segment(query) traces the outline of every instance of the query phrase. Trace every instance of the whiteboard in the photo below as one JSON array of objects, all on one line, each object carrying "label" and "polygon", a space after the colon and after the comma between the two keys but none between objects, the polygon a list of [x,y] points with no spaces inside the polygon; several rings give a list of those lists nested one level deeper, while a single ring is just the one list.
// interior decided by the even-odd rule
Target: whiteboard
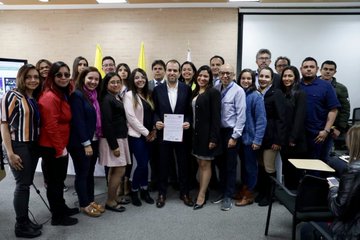
[{"label": "whiteboard", "polygon": [[356,107],[360,107],[360,14],[298,14],[294,15],[282,14],[243,14],[243,26],[242,39],[243,43],[242,52],[242,68],[246,68],[257,69],[255,58],[257,51],[262,48],[268,48],[272,53],[272,61],[271,66],[274,70],[274,65],[275,59],[279,56],[286,56],[290,58],[291,64],[299,68],[304,57],[312,56],[317,60],[320,68],[322,62],[326,60],[332,60],[336,62],[337,66],[337,72],[335,76],[338,82],[342,83],[348,88],[352,113],[352,109]]}]

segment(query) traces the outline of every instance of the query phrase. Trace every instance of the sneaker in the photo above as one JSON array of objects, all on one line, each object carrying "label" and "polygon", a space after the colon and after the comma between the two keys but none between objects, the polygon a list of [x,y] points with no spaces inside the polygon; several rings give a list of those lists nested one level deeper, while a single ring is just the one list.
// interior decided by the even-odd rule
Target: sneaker
[{"label": "sneaker", "polygon": [[31,227],[29,223],[25,222],[27,223],[16,223],[15,226],[15,233],[16,237],[27,238],[33,238],[37,237],[41,235],[41,231],[39,229],[35,229]]},{"label": "sneaker", "polygon": [[78,219],[77,218],[73,218],[68,216],[62,216],[64,217],[56,218],[52,218],[51,223],[51,225],[55,226],[60,225],[65,226],[69,226],[74,225],[78,223]]},{"label": "sneaker", "polygon": [[225,211],[229,211],[232,207],[232,202],[230,198],[224,198],[223,202],[222,203],[221,210]]},{"label": "sneaker", "polygon": [[223,194],[220,194],[216,199],[212,201],[212,203],[217,204],[222,202],[224,197]]}]

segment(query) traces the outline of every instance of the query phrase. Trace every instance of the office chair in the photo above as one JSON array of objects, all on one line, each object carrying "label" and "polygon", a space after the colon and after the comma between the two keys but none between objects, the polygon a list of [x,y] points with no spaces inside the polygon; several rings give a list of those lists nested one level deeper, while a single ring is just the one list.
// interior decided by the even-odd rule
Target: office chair
[{"label": "office chair", "polygon": [[[296,225],[301,222],[318,221],[331,221],[333,218],[333,214],[329,211],[327,197],[329,188],[326,179],[321,178],[310,175],[305,175],[301,181],[298,187],[297,193],[291,192],[281,183],[275,178],[271,176],[272,186],[272,198],[276,198],[293,215],[292,226],[292,239],[295,240],[296,236]],[[270,219],[272,208],[272,201],[269,205],[266,223],[265,233],[266,237],[268,234]]]}]

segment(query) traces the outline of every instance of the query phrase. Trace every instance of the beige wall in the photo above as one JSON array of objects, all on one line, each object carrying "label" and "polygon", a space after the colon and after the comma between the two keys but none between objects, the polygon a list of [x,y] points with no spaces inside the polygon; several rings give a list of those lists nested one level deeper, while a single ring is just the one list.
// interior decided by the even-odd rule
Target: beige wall
[{"label": "beige wall", "polygon": [[199,9],[131,9],[97,10],[48,10],[26,11],[0,11],[0,57],[7,58],[19,58],[28,59],[30,63],[34,63],[41,58],[46,58],[52,61],[63,60],[71,66],[75,57],[81,55],[88,59],[91,66],[94,62],[96,42],[100,44],[104,55],[112,55],[117,63],[126,62],[132,68],[136,67],[141,41],[145,42],[145,53],[148,73],[150,69],[152,60],[160,58],[166,61],[173,57],[181,62],[186,60],[187,49],[189,41],[192,55],[192,61],[198,66],[207,64],[210,57],[216,54],[222,55],[226,61],[236,66],[238,13],[237,9]]}]

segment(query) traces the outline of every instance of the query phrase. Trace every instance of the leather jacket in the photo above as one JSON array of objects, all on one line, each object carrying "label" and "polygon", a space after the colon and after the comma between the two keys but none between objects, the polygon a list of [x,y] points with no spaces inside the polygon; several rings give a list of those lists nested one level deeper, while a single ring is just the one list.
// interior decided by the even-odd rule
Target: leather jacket
[{"label": "leather jacket", "polygon": [[334,214],[335,215],[335,219],[331,226],[332,234],[333,232],[334,239],[360,239],[360,160],[356,160],[349,164],[347,171],[341,176],[340,180],[339,187],[330,187],[329,194],[328,198],[329,202],[329,207]]}]

